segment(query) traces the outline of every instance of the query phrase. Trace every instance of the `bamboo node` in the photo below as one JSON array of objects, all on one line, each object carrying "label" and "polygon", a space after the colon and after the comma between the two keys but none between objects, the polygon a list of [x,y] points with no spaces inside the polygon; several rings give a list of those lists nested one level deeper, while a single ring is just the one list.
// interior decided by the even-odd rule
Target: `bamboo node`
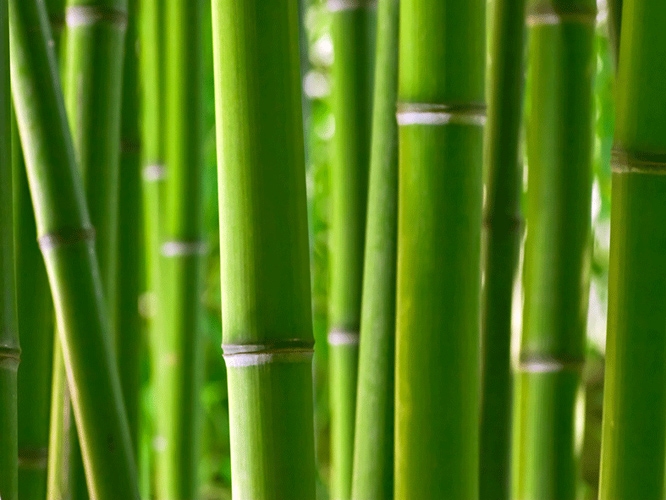
[{"label": "bamboo node", "polygon": [[166,176],[166,169],[164,165],[155,163],[156,164],[150,164],[145,166],[142,171],[143,180],[149,182],[154,182],[163,180]]},{"label": "bamboo node", "polygon": [[545,373],[568,372],[582,372],[585,362],[585,358],[563,358],[533,357],[523,356],[519,361],[517,371],[521,373]]},{"label": "bamboo node", "polygon": [[44,470],[47,468],[48,460],[48,448],[44,447],[36,448],[25,447],[18,450],[18,465],[20,469],[39,470]]},{"label": "bamboo node", "polygon": [[596,10],[577,10],[565,12],[559,11],[551,8],[539,7],[527,13],[526,20],[527,26],[561,25],[564,24],[589,24],[594,26],[596,22]]},{"label": "bamboo node", "polygon": [[5,369],[13,371],[17,370],[20,363],[20,359],[21,351],[19,347],[9,346],[0,346],[0,369]]},{"label": "bamboo node", "polygon": [[162,246],[161,251],[163,256],[168,258],[186,256],[206,255],[208,248],[207,242],[201,241],[179,241],[173,240],[165,242]]},{"label": "bamboo node", "polygon": [[103,23],[107,23],[123,30],[127,27],[128,15],[124,11],[108,7],[100,6],[71,6],[66,9],[65,19],[67,27],[71,28],[83,26],[90,26]]},{"label": "bamboo node", "polygon": [[398,103],[396,118],[398,126],[429,125],[433,126],[450,125],[460,125],[483,126],[486,122],[486,106],[482,103],[454,104],[412,103]]},{"label": "bamboo node", "polygon": [[327,7],[330,12],[335,12],[351,10],[364,9],[362,8],[369,9],[376,8],[377,4],[377,0],[327,0]]},{"label": "bamboo node", "polygon": [[342,346],[347,345],[352,346],[359,345],[360,339],[359,332],[352,331],[338,330],[334,329],[329,332],[327,338],[328,344],[331,346]]},{"label": "bamboo node", "polygon": [[616,147],[612,149],[611,164],[613,173],[623,174],[634,173],[656,175],[666,175],[666,154],[661,153],[637,152],[629,151]]},{"label": "bamboo node", "polygon": [[314,342],[298,339],[288,339],[260,344],[223,344],[222,346],[225,363],[228,368],[238,368],[256,366],[275,363],[300,363],[311,362],[312,356],[314,352]]},{"label": "bamboo node", "polygon": [[83,242],[93,242],[95,239],[95,229],[92,227],[72,229],[68,228],[55,232],[43,235],[38,238],[39,247],[43,251],[51,250],[65,246],[72,245]]}]

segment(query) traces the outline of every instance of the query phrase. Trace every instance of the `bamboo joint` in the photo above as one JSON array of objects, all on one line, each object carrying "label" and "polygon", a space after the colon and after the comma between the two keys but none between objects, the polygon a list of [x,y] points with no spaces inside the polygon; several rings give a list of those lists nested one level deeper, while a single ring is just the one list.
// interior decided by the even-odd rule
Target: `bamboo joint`
[{"label": "bamboo joint", "polygon": [[149,182],[155,182],[160,181],[165,179],[166,175],[166,169],[164,165],[156,163],[146,165],[143,169],[142,174],[144,181]]},{"label": "bamboo joint", "polygon": [[127,12],[113,8],[102,6],[72,6],[67,8],[65,16],[67,27],[71,28],[83,26],[90,26],[98,24],[110,24],[122,30],[126,30],[128,18]]},{"label": "bamboo joint", "polygon": [[441,104],[427,103],[398,103],[396,118],[399,126],[425,125],[439,126],[451,124],[460,125],[483,126],[486,121],[486,106],[482,103]]},{"label": "bamboo joint", "polygon": [[334,329],[329,332],[327,338],[328,344],[332,346],[353,345],[358,345],[360,341],[360,337],[359,332],[353,331],[338,330]]},{"label": "bamboo joint", "polygon": [[44,447],[39,448],[22,448],[18,450],[18,465],[21,469],[38,470],[46,470],[48,463],[48,448]]},{"label": "bamboo joint", "polygon": [[645,152],[630,151],[615,147],[612,151],[611,163],[613,173],[623,174],[634,173],[654,175],[666,175],[666,154]]},{"label": "bamboo joint", "polygon": [[21,349],[17,346],[0,346],[0,369],[6,369],[16,371],[18,368],[20,361]]},{"label": "bamboo joint", "polygon": [[576,10],[566,11],[554,9],[550,6],[545,6],[539,5],[528,12],[526,18],[526,24],[531,27],[534,26],[553,25],[572,24],[587,24],[594,25],[596,21],[596,11],[592,10]]},{"label": "bamboo joint", "polygon": [[517,371],[521,373],[546,373],[569,372],[581,372],[585,363],[585,358],[567,357],[558,357],[554,356],[550,357],[540,356],[521,355],[518,364]]},{"label": "bamboo joint", "polygon": [[41,236],[38,239],[39,246],[42,251],[50,250],[83,242],[94,242],[95,238],[95,229],[91,227],[84,228],[66,229],[56,232],[49,233]]},{"label": "bamboo joint", "polygon": [[314,351],[314,342],[297,339],[289,339],[259,344],[223,344],[222,346],[225,363],[228,368],[238,368],[256,366],[274,363],[291,363],[310,362]]},{"label": "bamboo joint", "polygon": [[205,255],[208,248],[206,241],[189,241],[185,240],[181,241],[173,240],[165,242],[162,246],[161,252],[164,257],[176,257],[200,255]]},{"label": "bamboo joint", "polygon": [[334,12],[354,10],[363,9],[372,9],[376,8],[377,4],[377,0],[327,0],[327,7],[330,12]]}]

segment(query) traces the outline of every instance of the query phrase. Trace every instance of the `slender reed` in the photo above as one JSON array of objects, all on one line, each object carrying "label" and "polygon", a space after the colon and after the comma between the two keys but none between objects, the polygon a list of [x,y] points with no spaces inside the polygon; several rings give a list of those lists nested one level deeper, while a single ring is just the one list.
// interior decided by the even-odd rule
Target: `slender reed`
[{"label": "slender reed", "polygon": [[14,250],[12,166],[11,156],[12,144],[9,63],[8,5],[6,1],[0,1],[0,498],[7,500],[18,500],[18,441],[17,400],[17,374],[21,352],[19,344],[16,305],[14,259]]},{"label": "slender reed", "polygon": [[91,496],[99,500],[123,498],[138,499],[135,467],[121,392],[119,375],[111,347],[109,323],[104,305],[102,288],[94,246],[94,234],[87,211],[83,187],[76,163],[59,82],[56,62],[43,3],[38,0],[10,0],[11,75],[14,101],[36,218],[40,246],[44,257],[55,306],[60,340],[63,350],[68,381],[74,395],[72,399],[86,465],[86,473]]},{"label": "slender reed", "polygon": [[335,122],[330,172],[330,230],[329,347],[331,427],[331,471],[330,488],[332,498],[338,500],[350,498],[352,479],[354,434],[363,269],[370,146],[373,60],[371,37],[375,3],[368,0],[355,1],[329,0],[328,7],[331,12],[331,30],[335,56],[332,72],[333,83],[331,107]]},{"label": "slender reed", "polygon": [[485,139],[485,164],[487,179],[487,197],[484,217],[485,239],[485,280],[482,305],[482,375],[480,449],[480,476],[479,493],[482,500],[507,500],[510,492],[510,465],[512,397],[511,347],[512,294],[520,250],[522,222],[519,208],[520,201],[522,172],[519,148],[523,97],[523,52],[525,32],[525,0],[494,0],[490,28],[491,39],[488,75],[489,87],[488,121]]},{"label": "slender reed", "polygon": [[398,24],[399,4],[398,0],[380,0],[378,6],[374,101],[364,268],[358,384],[358,401],[356,412],[352,490],[351,498],[368,500],[392,498],[393,490],[395,316],[395,303],[397,236],[398,141],[395,108],[397,97],[398,61]]},{"label": "slender reed", "polygon": [[480,318],[480,258],[482,207],[482,148],[485,117],[484,91],[485,47],[485,0],[403,0],[401,4],[400,19],[398,128],[399,132],[399,194],[396,343],[395,498],[471,499],[478,497],[479,470]]},{"label": "slender reed", "polygon": [[616,123],[613,159],[608,323],[602,437],[602,460],[599,499],[661,499],[665,493],[664,468],[666,461],[666,429],[663,424],[666,416],[666,310],[663,306],[666,296],[666,261],[663,256],[666,245],[666,105],[666,59],[663,54],[666,43],[666,3],[642,0],[626,0],[623,5],[620,50],[616,90]]},{"label": "slender reed", "polygon": [[315,468],[312,379],[313,340],[311,311],[303,135],[300,84],[298,34],[298,3],[287,0],[213,0],[213,19],[219,187],[220,204],[223,348],[227,368],[230,422],[232,485],[234,498],[310,500],[315,498]]}]

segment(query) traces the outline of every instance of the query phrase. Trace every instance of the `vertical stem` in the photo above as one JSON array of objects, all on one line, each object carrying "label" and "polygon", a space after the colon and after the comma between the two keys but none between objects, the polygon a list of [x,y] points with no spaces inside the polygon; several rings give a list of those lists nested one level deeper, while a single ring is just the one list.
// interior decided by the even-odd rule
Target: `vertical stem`
[{"label": "vertical stem", "polygon": [[666,115],[666,92],[664,48],[666,44],[666,3],[642,0],[625,0],[622,15],[622,31],[616,90],[616,123],[613,159],[608,323],[604,396],[600,498],[604,500],[631,498],[663,498],[665,485],[664,477],[666,434],[664,423],[666,416],[666,325],[666,261],[663,256],[666,245]]},{"label": "vertical stem", "polygon": [[223,346],[228,378],[230,423],[232,485],[234,498],[312,500],[315,496],[315,475],[312,376],[313,339],[310,294],[304,155],[298,44],[298,3],[290,0],[213,0],[213,19],[219,187],[220,204]]},{"label": "vertical stem", "polygon": [[510,488],[510,454],[511,440],[512,380],[510,347],[511,343],[512,295],[520,247],[522,223],[519,211],[522,172],[519,149],[523,95],[523,53],[525,30],[525,0],[494,0],[490,31],[488,120],[485,139],[485,166],[487,173],[487,198],[484,217],[485,238],[485,282],[482,305],[482,380],[480,446],[480,499],[485,500],[508,500]]},{"label": "vertical stem", "polygon": [[157,364],[159,375],[156,388],[157,426],[165,444],[164,449],[157,458],[158,498],[188,500],[196,498],[197,488],[199,388],[200,384],[199,335],[200,274],[201,256],[205,251],[202,230],[202,124],[201,120],[202,54],[201,40],[202,0],[174,0],[166,4],[166,69],[165,161],[168,166],[165,196],[166,203],[160,263],[160,302],[164,307],[158,318],[161,344]]},{"label": "vertical stem", "polygon": [[398,24],[399,4],[398,0],[380,0],[378,5],[374,103],[364,268],[358,386],[358,400],[356,415],[352,499],[384,499],[392,497],[393,489],[395,321],[395,308],[398,168],[397,127],[395,116],[395,104],[397,100],[398,60]]},{"label": "vertical stem", "polygon": [[485,0],[402,0],[400,16],[399,81],[398,123],[399,129],[399,190],[396,349],[395,498],[469,499],[478,498],[479,481],[480,269],[483,125],[485,121],[484,88],[485,50]]},{"label": "vertical stem", "polygon": [[332,112],[335,119],[330,182],[330,231],[329,346],[331,413],[331,495],[333,499],[342,500],[350,497],[352,482],[354,431],[363,269],[370,144],[372,97],[372,55],[371,31],[375,4],[370,1],[329,0],[328,6],[331,13],[331,30],[335,57],[333,67]]},{"label": "vertical stem", "polygon": [[122,498],[138,499],[136,474],[122,398],[118,371],[111,347],[109,324],[102,298],[103,294],[94,246],[94,234],[86,206],[83,187],[76,163],[60,88],[55,57],[45,10],[40,0],[10,0],[11,75],[14,101],[36,218],[40,245],[44,257],[55,306],[60,340],[62,346],[75,415],[80,433],[88,483],[92,497],[101,500]]},{"label": "vertical stem", "polygon": [[0,2],[0,152],[0,231],[0,498],[7,500],[18,500],[18,432],[17,409],[17,372],[19,365],[21,351],[19,345],[15,290],[12,169],[11,153],[12,147],[9,60],[8,8],[4,0]]}]

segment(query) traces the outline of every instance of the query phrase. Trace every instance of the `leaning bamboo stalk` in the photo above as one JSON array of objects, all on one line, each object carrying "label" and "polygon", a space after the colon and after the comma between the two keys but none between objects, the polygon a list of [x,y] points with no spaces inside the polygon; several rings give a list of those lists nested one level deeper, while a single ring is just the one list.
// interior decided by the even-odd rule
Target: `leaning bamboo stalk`
[{"label": "leaning bamboo stalk", "polygon": [[399,81],[397,122],[399,129],[399,192],[396,345],[395,498],[471,499],[479,496],[479,429],[480,258],[482,207],[482,148],[485,117],[484,91],[485,47],[485,0],[403,0],[400,12]]},{"label": "leaning bamboo stalk", "polygon": [[10,0],[11,73],[14,101],[36,218],[40,246],[44,257],[55,306],[59,334],[65,360],[68,382],[72,390],[74,411],[80,433],[88,483],[92,496],[99,500],[123,498],[138,499],[135,467],[121,392],[118,372],[110,341],[110,328],[102,298],[103,294],[94,246],[94,234],[87,211],[83,187],[76,162],[60,87],[55,57],[49,41],[51,37],[42,1],[36,0]]},{"label": "leaning bamboo stalk", "polygon": [[602,460],[599,498],[603,500],[634,498],[650,499],[663,498],[665,485],[664,468],[666,461],[666,429],[663,424],[666,417],[666,366],[663,361],[666,355],[666,262],[663,255],[666,244],[666,106],[666,59],[662,56],[666,43],[666,3],[641,0],[625,0],[622,15],[622,29],[616,91],[616,116],[613,158],[608,322],[602,436]]},{"label": "leaning bamboo stalk", "polygon": [[380,0],[378,4],[374,102],[364,267],[358,385],[355,428],[352,499],[392,499],[393,487],[395,322],[395,303],[397,236],[398,141],[395,114],[395,104],[397,100],[398,56],[398,24],[399,4],[398,0]]},{"label": "leaning bamboo stalk", "polygon": [[487,197],[484,216],[485,240],[485,284],[483,290],[482,313],[482,379],[480,445],[480,496],[482,500],[508,500],[510,491],[510,465],[512,397],[511,346],[512,294],[518,262],[522,229],[520,203],[522,171],[519,147],[523,105],[523,53],[525,30],[525,0],[494,0],[491,19],[488,81],[489,87],[488,120],[485,139],[485,161],[487,180]]},{"label": "leaning bamboo stalk", "polygon": [[11,149],[12,151],[9,57],[8,11],[6,1],[0,1],[0,194],[0,498],[7,500],[18,500],[18,430],[17,407],[17,375],[21,351],[19,345],[15,287],[12,173]]},{"label": "leaning bamboo stalk", "polygon": [[228,381],[230,424],[232,486],[234,498],[312,500],[315,496],[315,468],[312,379],[313,338],[311,313],[303,134],[301,104],[298,41],[298,3],[287,0],[214,0],[213,5],[213,28],[220,205],[223,345]]},{"label": "leaning bamboo stalk", "polygon": [[527,21],[529,29],[528,76],[530,84],[526,117],[528,174],[527,221],[523,278],[524,282],[523,328],[516,377],[516,407],[513,456],[514,462],[512,490],[517,498],[574,499],[576,494],[577,462],[575,443],[575,416],[576,400],[581,384],[585,350],[591,233],[590,206],[592,189],[594,42],[596,7],[594,0],[579,0],[567,3],[533,0],[528,4]]},{"label": "leaning bamboo stalk", "polygon": [[363,269],[370,146],[372,91],[372,61],[371,24],[376,3],[369,1],[329,0],[328,7],[331,12],[331,32],[335,54],[332,72],[333,83],[331,108],[335,121],[335,130],[330,171],[330,284],[328,297],[329,303],[329,378],[331,418],[331,464],[330,487],[332,499],[340,500],[350,498],[352,482],[354,434]]}]

